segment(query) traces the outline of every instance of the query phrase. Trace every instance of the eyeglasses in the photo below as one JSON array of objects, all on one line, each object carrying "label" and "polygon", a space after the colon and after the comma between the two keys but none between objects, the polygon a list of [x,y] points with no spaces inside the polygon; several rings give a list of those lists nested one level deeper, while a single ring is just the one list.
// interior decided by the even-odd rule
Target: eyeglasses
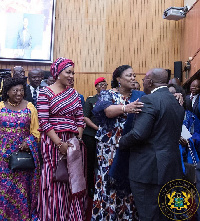
[{"label": "eyeglasses", "polygon": [[105,87],[109,85],[106,83],[99,83],[97,84],[101,87]]}]

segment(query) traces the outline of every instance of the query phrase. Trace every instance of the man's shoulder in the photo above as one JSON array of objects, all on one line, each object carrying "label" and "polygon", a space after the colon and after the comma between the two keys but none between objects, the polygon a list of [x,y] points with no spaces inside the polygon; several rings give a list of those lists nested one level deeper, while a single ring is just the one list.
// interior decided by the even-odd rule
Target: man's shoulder
[{"label": "man's shoulder", "polygon": [[174,99],[174,103],[175,101],[178,105],[178,103],[174,95],[172,93],[171,94],[167,88],[162,88],[162,91],[161,89],[150,94],[142,96],[141,101],[144,102],[151,101],[153,103],[158,103],[163,100],[169,101],[169,99],[171,103]]},{"label": "man's shoulder", "polygon": [[93,101],[99,98],[97,97],[99,96],[95,95],[93,96],[88,96],[86,100],[89,102],[89,101]]}]

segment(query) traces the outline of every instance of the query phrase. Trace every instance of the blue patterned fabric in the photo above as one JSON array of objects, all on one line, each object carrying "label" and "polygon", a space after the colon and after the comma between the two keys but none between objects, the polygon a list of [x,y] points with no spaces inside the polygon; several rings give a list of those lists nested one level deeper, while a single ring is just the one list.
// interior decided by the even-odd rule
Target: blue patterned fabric
[{"label": "blue patterned fabric", "polygon": [[[189,143],[195,159],[198,164],[199,161],[198,152],[200,152],[200,119],[190,111],[186,110],[185,114],[185,118],[183,122],[183,123],[189,131],[191,133],[192,137],[188,139],[188,141]],[[184,147],[180,144],[179,147],[181,155],[182,161],[182,166],[184,174],[185,174],[185,169],[184,162],[186,162],[190,164],[193,164],[193,162],[190,151],[189,152],[188,148]]]},{"label": "blue patterned fabric", "polygon": [[[127,188],[127,184],[129,187],[129,181],[128,177],[129,171],[129,160],[130,152],[125,150],[121,150],[118,148],[116,152],[115,159],[114,157],[113,163],[109,172],[109,175],[120,182],[121,184],[121,188]],[[132,128],[134,119],[136,115],[134,114],[128,114],[127,119],[124,125],[124,129],[122,135],[124,135],[129,132]],[[145,93],[141,91],[133,91],[130,100],[130,102],[133,102],[139,98],[146,94]]]},{"label": "blue patterned fabric", "polygon": [[[185,174],[186,171],[185,170],[184,162],[191,164],[194,164],[190,151],[189,152],[188,148],[184,147],[180,144],[179,143],[179,148],[180,150],[182,163],[183,173]],[[196,150],[194,144],[193,140],[190,138],[189,137],[188,141],[190,145],[194,158],[197,164],[199,162],[199,158]]]},{"label": "blue patterned fabric", "polygon": [[[98,141],[96,150],[98,163],[96,176],[95,191],[94,195],[93,204],[92,216],[91,220],[97,220],[101,221],[106,220],[122,220],[126,221],[131,220],[139,220],[136,211],[132,194],[130,188],[126,188],[126,185],[124,185],[124,189],[122,184],[111,177],[109,172],[115,158],[118,147],[116,143],[118,137],[122,136],[125,122],[126,124],[127,114],[124,113],[117,117],[113,118],[107,118],[105,114],[104,109],[112,105],[125,105],[131,102],[131,97],[125,97],[119,93],[112,90],[108,90],[101,92],[97,102],[93,110],[94,115],[99,122],[99,129],[95,137]],[[125,157],[127,163],[129,155]],[[136,94],[134,90],[132,94]]]},{"label": "blue patterned fabric", "polygon": [[191,137],[194,141],[195,148],[197,152],[200,152],[200,120],[196,115],[191,112],[187,110],[185,114],[185,118],[183,122],[183,123],[187,128],[192,135],[192,137]]}]

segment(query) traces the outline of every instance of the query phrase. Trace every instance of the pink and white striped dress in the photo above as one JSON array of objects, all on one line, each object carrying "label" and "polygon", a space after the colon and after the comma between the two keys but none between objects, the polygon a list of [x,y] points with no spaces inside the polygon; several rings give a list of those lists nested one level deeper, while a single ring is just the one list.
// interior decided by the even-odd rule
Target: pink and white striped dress
[{"label": "pink and white striped dress", "polygon": [[[56,94],[48,87],[40,89],[37,106],[39,121],[41,136],[41,150],[43,158],[43,165],[40,183],[40,191],[38,209],[41,221],[66,221],[70,220],[77,221],[85,220],[85,193],[79,193],[75,195],[72,195],[68,184],[59,182],[53,182],[53,173],[55,170],[58,160],[58,150],[55,145],[46,134],[49,130],[53,129],[64,142],[78,133],[77,127],[84,127],[84,120],[81,102],[78,92],[72,88],[68,88],[60,93]],[[83,160],[84,156],[84,149],[83,152]]]}]

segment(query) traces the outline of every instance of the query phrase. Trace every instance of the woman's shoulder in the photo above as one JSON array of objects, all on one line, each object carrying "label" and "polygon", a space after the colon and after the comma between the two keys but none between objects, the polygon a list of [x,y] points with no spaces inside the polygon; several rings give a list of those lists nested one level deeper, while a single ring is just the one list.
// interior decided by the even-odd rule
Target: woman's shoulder
[{"label": "woman's shoulder", "polygon": [[102,90],[100,93],[100,95],[106,95],[113,96],[118,94],[118,92],[112,89],[108,89],[110,90]]},{"label": "woman's shoulder", "polygon": [[35,107],[31,102],[27,102],[27,108],[30,109],[35,108]]}]

